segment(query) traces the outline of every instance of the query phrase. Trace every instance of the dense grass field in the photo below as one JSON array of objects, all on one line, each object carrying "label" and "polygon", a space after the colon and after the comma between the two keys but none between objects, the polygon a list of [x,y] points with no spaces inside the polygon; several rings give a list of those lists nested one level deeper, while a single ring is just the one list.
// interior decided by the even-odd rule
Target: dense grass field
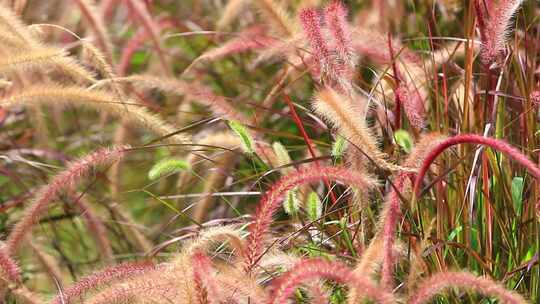
[{"label": "dense grass field", "polygon": [[540,303],[540,156],[540,19],[540,6],[537,0],[348,0],[0,0],[0,303],[213,303]]}]

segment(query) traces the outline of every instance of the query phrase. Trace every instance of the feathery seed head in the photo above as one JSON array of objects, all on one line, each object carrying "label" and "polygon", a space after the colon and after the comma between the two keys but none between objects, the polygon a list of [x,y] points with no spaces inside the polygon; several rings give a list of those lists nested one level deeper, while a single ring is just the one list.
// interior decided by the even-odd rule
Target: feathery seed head
[{"label": "feathery seed head", "polygon": [[323,35],[321,27],[321,21],[322,17],[317,9],[311,8],[306,8],[301,11],[299,17],[305,34],[312,48],[314,58],[316,62],[321,68],[322,72],[328,71],[329,66],[330,52],[329,47]]},{"label": "feathery seed head", "polygon": [[337,135],[332,146],[331,154],[334,158],[338,159],[342,157],[347,149],[348,147],[348,142],[343,136],[339,135]]},{"label": "feathery seed head", "polygon": [[148,261],[139,261],[137,262],[128,262],[108,267],[100,271],[91,274],[79,280],[71,286],[59,293],[51,302],[51,304],[68,304],[85,295],[85,293],[90,292],[104,285],[114,283],[154,269],[155,265]]},{"label": "feathery seed head", "polygon": [[[393,185],[391,192],[387,196],[380,220],[380,237],[382,238],[383,262],[381,273],[381,285],[390,288],[392,279],[393,268],[396,256],[394,251],[395,245],[396,231],[398,224],[401,219],[401,197],[405,195],[409,186],[407,181],[413,177],[409,172],[399,172],[392,181]],[[404,163],[405,166],[411,168],[419,168],[422,162],[427,156],[430,150],[438,144],[444,141],[445,137],[435,133],[427,135],[424,135],[414,148]]]},{"label": "feathery seed head", "polygon": [[57,105],[76,105],[93,109],[111,114],[123,119],[128,122],[149,130],[162,137],[167,141],[175,143],[185,143],[189,141],[183,134],[176,134],[176,129],[161,119],[156,115],[151,113],[144,108],[136,105],[131,101],[121,101],[114,95],[105,91],[90,91],[77,86],[65,86],[50,84],[48,85],[37,85],[26,88],[21,92],[0,99],[0,106],[10,107],[16,105],[36,105],[43,104],[48,105],[52,104]]},{"label": "feathery seed head", "polygon": [[293,162],[292,161],[290,156],[286,148],[279,141],[275,141],[272,145],[273,150],[278,162],[277,165],[279,166],[283,166],[288,165]]},{"label": "feathery seed head", "polygon": [[194,281],[198,283],[203,286],[198,287],[205,290],[201,293],[208,297],[207,298],[208,303],[220,303],[221,293],[216,280],[210,258],[202,252],[198,251],[193,254],[192,259],[193,264],[192,265]]},{"label": "feathery seed head", "polygon": [[8,282],[17,284],[21,282],[21,271],[16,261],[12,258],[5,245],[3,243],[0,247],[0,277],[5,279]]},{"label": "feathery seed head", "polygon": [[296,23],[292,20],[284,6],[276,0],[258,0],[253,2],[265,18],[272,25],[272,29],[274,33],[280,36],[291,37],[295,35],[297,31],[297,27]]},{"label": "feathery seed head", "polygon": [[337,53],[340,59],[350,66],[354,67],[355,57],[352,44],[352,32],[346,17],[348,13],[346,8],[340,0],[334,0],[325,10],[325,17],[330,34],[330,35],[334,42],[337,49]]},{"label": "feathery seed head", "polygon": [[270,296],[269,303],[286,303],[288,298],[290,297],[299,285],[305,282],[317,279],[330,279],[342,284],[346,284],[351,288],[355,288],[358,293],[358,297],[366,297],[373,300],[377,303],[386,304],[392,304],[396,302],[392,294],[378,287],[369,279],[358,274],[353,273],[348,267],[338,262],[330,262],[320,259],[308,259],[299,262],[290,270],[276,279],[272,284],[272,292]]},{"label": "feathery seed head", "polygon": [[481,0],[475,0],[476,4],[476,11],[479,22],[482,43],[482,47],[480,53],[481,60],[484,65],[490,67],[501,64],[504,56],[506,39],[508,35],[508,31],[510,27],[510,21],[524,0],[500,0],[495,3],[491,2],[489,5],[489,14],[484,13],[484,5],[481,4]]},{"label": "feathery seed head", "polygon": [[306,212],[310,221],[315,221],[319,219],[322,215],[323,206],[321,201],[319,197],[316,192],[310,192],[307,198],[306,207],[305,205],[306,211]]},{"label": "feathery seed head", "polygon": [[248,237],[247,252],[247,268],[250,269],[256,264],[263,250],[263,240],[272,220],[273,215],[281,205],[281,201],[288,191],[305,184],[326,179],[340,181],[345,183],[354,187],[367,189],[373,186],[375,182],[368,178],[360,174],[341,167],[322,167],[316,166],[314,167],[307,167],[283,177],[270,188],[261,199],[254,217],[254,221],[249,227],[250,233]]},{"label": "feathery seed head", "polygon": [[397,88],[396,92],[396,96],[399,98],[403,105],[405,113],[411,125],[420,130],[424,128],[426,119],[425,114],[424,101],[417,88],[414,87],[414,84],[408,84],[402,84]]},{"label": "feathery seed head", "polygon": [[461,288],[477,292],[487,296],[493,296],[498,298],[502,303],[515,304],[523,304],[528,303],[522,296],[514,292],[506,290],[504,287],[488,278],[478,277],[466,272],[442,272],[435,274],[420,284],[417,290],[410,296],[408,304],[422,304],[427,303],[436,295],[443,290],[453,287],[456,288]]},{"label": "feathery seed head", "polygon": [[283,203],[283,207],[286,213],[289,215],[293,216],[297,214],[300,206],[300,203],[298,199],[297,194],[298,189],[293,189],[288,191],[285,199]]},{"label": "feathery seed head", "polygon": [[244,125],[237,121],[232,120],[228,122],[228,124],[232,131],[239,137],[240,141],[242,144],[242,148],[246,154],[253,154],[254,152],[254,142],[249,132]]},{"label": "feathery seed head", "polygon": [[357,149],[354,153],[362,153],[374,161],[374,163],[382,168],[392,170],[402,170],[403,168],[389,163],[386,159],[387,157],[385,153],[381,152],[377,146],[376,140],[366,125],[364,110],[360,109],[358,105],[354,104],[348,99],[334,90],[328,87],[323,90],[319,91],[312,104],[315,112],[331,123],[338,131],[338,133],[351,143],[350,149]]}]

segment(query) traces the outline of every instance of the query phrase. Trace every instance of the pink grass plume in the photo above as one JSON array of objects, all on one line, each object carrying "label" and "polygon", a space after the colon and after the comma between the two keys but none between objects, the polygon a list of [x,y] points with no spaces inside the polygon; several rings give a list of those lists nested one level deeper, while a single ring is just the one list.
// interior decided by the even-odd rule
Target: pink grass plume
[{"label": "pink grass plume", "polygon": [[283,177],[270,188],[261,199],[255,214],[253,223],[249,227],[249,235],[247,241],[247,251],[246,256],[248,271],[257,263],[263,252],[263,239],[271,223],[273,214],[281,207],[281,202],[288,191],[296,187],[325,179],[341,181],[352,186],[365,189],[371,187],[375,182],[365,176],[342,167],[331,167],[311,166],[299,170]]},{"label": "pink grass plume", "polygon": [[17,263],[10,255],[5,245],[0,246],[0,269],[3,274],[2,275],[8,282],[17,284],[21,282],[21,271]]},{"label": "pink grass plume", "polygon": [[205,299],[209,304],[216,303],[223,303],[220,300],[220,295],[218,283],[213,273],[212,263],[209,257],[201,251],[198,251],[193,254],[192,259],[193,272],[194,280],[198,285],[198,289],[200,289],[200,294],[207,298]]},{"label": "pink grass plume", "polygon": [[354,65],[354,50],[352,44],[352,32],[349,24],[347,21],[347,17],[348,11],[341,1],[335,0],[325,9],[325,17],[330,34],[331,37],[335,45],[339,58],[349,65]]},{"label": "pink grass plume", "polygon": [[506,142],[501,140],[481,136],[474,134],[462,134],[451,137],[443,141],[433,148],[424,160],[416,178],[414,188],[414,192],[417,198],[418,197],[421,184],[430,166],[438,156],[448,148],[455,145],[467,143],[485,145],[505,154],[526,168],[528,172],[538,180],[540,180],[540,168],[523,154],[518,150]]},{"label": "pink grass plume", "polygon": [[[384,207],[381,216],[381,225],[380,231],[382,239],[383,245],[381,277],[381,281],[380,285],[384,288],[389,289],[393,289],[393,278],[394,266],[396,262],[395,241],[397,228],[402,217],[401,206],[402,195],[405,195],[409,187],[409,180],[412,180],[414,176],[412,172],[400,172],[393,178],[392,185],[392,189],[386,198]],[[416,144],[413,150],[405,161],[403,165],[412,168],[419,168],[422,162],[427,156],[431,150],[447,138],[436,133],[432,133],[423,136]]]},{"label": "pink grass plume", "polygon": [[420,130],[425,126],[426,116],[425,114],[424,99],[418,89],[411,82],[406,84],[401,84],[396,90],[396,98],[398,98],[402,104],[406,115],[411,125]]},{"label": "pink grass plume", "polygon": [[322,17],[318,10],[313,8],[306,8],[301,11],[299,17],[305,34],[311,46],[313,54],[312,54],[314,59],[321,69],[323,73],[330,69],[330,51],[329,46],[323,35],[321,27],[321,19]]},{"label": "pink grass plume", "polygon": [[482,277],[478,277],[470,273],[464,272],[440,272],[425,280],[410,297],[408,303],[411,304],[419,304],[430,303],[430,300],[437,294],[445,289],[454,288],[460,288],[477,292],[490,297],[497,297],[500,301],[500,303],[513,304],[523,304],[527,303],[524,298],[515,292],[509,291],[499,284],[487,278]]},{"label": "pink grass plume", "polygon": [[388,288],[392,286],[392,281],[393,267],[395,264],[396,257],[393,249],[396,237],[396,227],[401,217],[401,202],[400,193],[404,192],[404,186],[407,178],[411,177],[411,173],[400,173],[393,181],[394,185],[388,197],[388,211],[384,220],[384,224],[382,228],[383,246],[383,259],[381,273],[381,281],[380,285],[385,288]]},{"label": "pink grass plume", "polygon": [[276,304],[287,303],[287,299],[292,295],[298,286],[305,282],[317,279],[329,279],[345,285],[356,290],[359,297],[366,297],[375,301],[375,303],[384,304],[392,304],[396,303],[393,295],[375,285],[369,278],[354,273],[345,265],[338,262],[331,262],[320,259],[309,259],[300,262],[287,272],[274,280],[272,288],[273,291],[268,302]]},{"label": "pink grass plume", "polygon": [[73,302],[81,297],[86,293],[94,290],[104,285],[114,283],[143,273],[155,269],[155,265],[149,261],[138,261],[136,262],[128,262],[106,268],[100,271],[91,274],[81,279],[68,288],[58,294],[51,302],[51,304],[68,304]]},{"label": "pink grass plume", "polygon": [[490,67],[494,64],[500,63],[504,54],[506,39],[508,35],[508,31],[512,17],[516,12],[524,0],[509,0],[489,1],[489,5],[485,8],[483,0],[475,0],[475,8],[481,35],[482,45],[480,53],[481,60],[484,65]]}]

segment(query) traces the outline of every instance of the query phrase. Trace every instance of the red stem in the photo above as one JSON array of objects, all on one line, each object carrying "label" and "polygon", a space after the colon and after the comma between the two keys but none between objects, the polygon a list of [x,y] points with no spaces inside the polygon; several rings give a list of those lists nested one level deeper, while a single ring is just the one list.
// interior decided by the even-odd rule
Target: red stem
[{"label": "red stem", "polygon": [[401,99],[399,95],[398,93],[397,95],[397,89],[399,88],[400,82],[398,71],[393,52],[392,42],[392,38],[390,32],[388,34],[388,43],[390,59],[392,63],[393,75],[395,77],[393,77],[396,83],[395,85],[396,89],[394,90],[395,100],[395,130],[400,129],[401,121]]},{"label": "red stem", "polygon": [[432,149],[423,162],[415,181],[414,192],[417,198],[419,194],[420,186],[430,166],[438,156],[448,148],[455,145],[467,143],[474,144],[479,144],[488,146],[505,154],[519,163],[527,169],[529,173],[539,180],[540,180],[540,168],[518,150],[510,145],[506,142],[498,139],[489,138],[474,134],[465,134],[452,137],[445,140]]},{"label": "red stem", "polygon": [[[296,111],[292,101],[290,97],[285,93],[284,98],[290,109],[292,116],[302,135],[307,145],[310,154],[312,158],[317,159],[315,152],[313,148],[313,144],[306,131],[301,120]],[[332,190],[330,182],[325,177],[324,181],[329,190],[330,197],[332,201],[332,206],[338,201]],[[315,164],[318,168],[319,162],[315,159]]]}]

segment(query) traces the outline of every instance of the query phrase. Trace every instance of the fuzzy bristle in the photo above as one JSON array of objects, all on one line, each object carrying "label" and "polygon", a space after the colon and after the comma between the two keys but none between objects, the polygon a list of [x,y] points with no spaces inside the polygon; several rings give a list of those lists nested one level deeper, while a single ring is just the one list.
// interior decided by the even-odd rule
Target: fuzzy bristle
[{"label": "fuzzy bristle", "polygon": [[506,40],[510,26],[510,22],[513,16],[519,8],[523,0],[505,0],[493,1],[489,3],[488,8],[489,12],[485,12],[481,0],[475,0],[476,4],[477,16],[480,20],[479,24],[481,36],[482,44],[480,55],[482,63],[489,66],[495,63],[500,63],[504,54]]},{"label": "fuzzy bristle", "polygon": [[410,297],[408,303],[411,304],[422,304],[427,303],[436,295],[443,290],[449,288],[456,288],[456,287],[476,292],[488,296],[498,298],[502,303],[513,304],[523,304],[527,303],[522,296],[514,292],[506,290],[504,287],[487,278],[474,276],[475,275],[465,272],[440,272],[430,277],[422,283],[420,285],[416,291]]},{"label": "fuzzy bristle", "polygon": [[361,151],[377,165],[384,169],[395,170],[401,170],[399,166],[391,164],[385,159],[389,158],[382,152],[378,149],[376,141],[366,125],[365,119],[365,115],[362,110],[350,103],[344,96],[340,96],[337,92],[329,88],[320,91],[312,103],[315,110],[318,114],[335,126],[339,134],[352,143],[356,149]]},{"label": "fuzzy bristle", "polygon": [[292,20],[287,11],[277,0],[256,0],[258,1],[253,1],[255,6],[256,6],[264,17],[269,21],[272,26],[272,28],[277,34],[284,35],[290,37],[294,36],[297,31],[297,27],[294,21]]},{"label": "fuzzy bristle", "polygon": [[151,270],[155,267],[153,263],[146,261],[139,262],[129,262],[109,267],[91,274],[81,279],[71,286],[59,293],[51,302],[51,304],[68,304],[85,295],[85,293],[90,292],[103,285],[112,283],[116,281],[120,281],[125,279]]},{"label": "fuzzy bristle", "polygon": [[330,34],[330,35],[337,49],[337,54],[342,61],[349,65],[354,66],[355,55],[352,43],[352,31],[347,20],[347,10],[344,5],[340,0],[334,0],[325,10],[325,17]]},{"label": "fuzzy bristle", "polygon": [[151,113],[144,108],[136,105],[132,102],[127,101],[118,101],[116,97],[104,91],[91,91],[81,88],[73,86],[61,86],[60,85],[38,85],[27,88],[20,93],[16,94],[0,99],[0,105],[7,107],[18,105],[74,105],[94,109],[105,112],[116,116],[143,128],[149,130],[171,142],[184,143],[190,141],[184,135],[176,134],[176,129],[155,115]]},{"label": "fuzzy bristle", "polygon": [[3,243],[0,247],[0,265],[2,276],[8,282],[15,283],[19,283],[21,280],[21,271],[17,263],[11,256],[7,248]]}]

